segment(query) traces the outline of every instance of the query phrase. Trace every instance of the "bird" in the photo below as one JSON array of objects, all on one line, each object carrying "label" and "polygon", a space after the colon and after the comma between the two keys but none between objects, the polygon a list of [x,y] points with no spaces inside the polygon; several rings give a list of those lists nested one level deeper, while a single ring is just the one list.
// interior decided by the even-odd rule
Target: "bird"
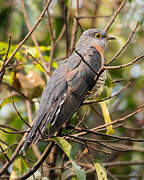
[{"label": "bird", "polygon": [[88,29],[84,31],[80,37],[72,54],[54,71],[52,75],[49,79],[41,97],[39,109],[36,116],[35,120],[32,126],[26,136],[23,144],[20,150],[27,149],[33,143],[37,143],[47,129],[48,129],[48,137],[52,137],[55,133],[57,131],[62,127],[64,123],[68,122],[73,115],[78,109],[86,98],[93,95],[97,96],[99,89],[104,85],[105,79],[105,75],[104,71],[96,81],[97,73],[104,64],[104,49],[107,47],[109,39],[110,40],[116,39],[114,37],[108,36],[106,32],[100,29],[92,28],[93,29]]}]

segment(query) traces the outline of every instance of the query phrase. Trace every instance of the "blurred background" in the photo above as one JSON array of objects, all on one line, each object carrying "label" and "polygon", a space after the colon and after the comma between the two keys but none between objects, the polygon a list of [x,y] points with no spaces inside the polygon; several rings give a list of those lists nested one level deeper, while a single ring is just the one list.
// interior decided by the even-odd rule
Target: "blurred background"
[{"label": "blurred background", "polygon": [[[21,120],[16,111],[16,108],[24,120],[31,124],[39,107],[39,103],[42,91],[48,79],[47,71],[51,74],[63,61],[66,57],[70,55],[83,30],[90,28],[97,28],[104,29],[123,0],[52,0],[48,10],[33,34],[24,44],[16,54],[6,69],[2,82],[0,90],[0,144],[3,149],[8,148],[7,155],[10,157],[16,146],[22,137],[20,134],[13,134],[4,132],[3,130],[10,132],[23,131],[27,129],[26,124]],[[144,64],[143,59],[131,66],[124,68],[111,70],[107,71],[107,79],[103,91],[97,100],[107,97],[116,93],[123,87],[129,83],[128,87],[116,96],[106,101],[112,121],[118,119],[135,111],[138,107],[144,103]],[[11,37],[11,44],[8,56],[9,57],[17,46],[27,34],[39,17],[45,6],[46,2],[39,0],[0,0],[0,67],[2,68],[4,60]],[[107,64],[111,59],[125,43],[136,25],[136,22],[139,21],[139,25],[129,45],[113,63],[112,65],[118,65],[127,63],[144,53],[144,0],[127,0],[125,5],[117,16],[114,22],[110,28],[108,34],[117,38],[117,41],[111,42],[105,53],[105,60]],[[90,143],[91,146],[104,151],[111,152],[110,154],[99,152],[92,150],[92,156],[104,163],[108,162],[123,161],[139,161],[144,159],[144,142],[124,141],[115,143],[111,141],[108,145],[126,150],[122,151],[112,150],[94,143]],[[104,124],[100,107],[98,103],[82,106],[78,112],[72,117],[71,124],[76,125],[83,117],[87,113],[85,120],[82,122],[81,127],[93,128],[98,126]],[[123,124],[115,129],[115,135],[123,137],[127,136],[131,138],[139,139],[144,137],[144,112],[142,111],[123,122]],[[127,165],[111,166],[107,168],[109,179],[115,178],[120,179],[144,179],[144,164],[135,166]],[[32,148],[27,151],[27,160],[31,159],[29,165],[21,160],[20,162],[24,168],[22,173],[22,168],[18,169],[13,166],[9,170],[6,175],[19,172],[21,174],[27,171],[28,167],[33,165],[37,158],[32,152]],[[71,141],[76,155],[78,156],[84,151],[85,146],[75,142]],[[57,147],[59,153],[55,151],[56,157],[52,166],[59,166],[63,163],[61,159],[62,151]],[[78,164],[91,164],[91,161],[87,153],[80,157]],[[66,178],[71,170],[65,168],[61,174],[61,179],[70,179]],[[96,179],[95,172],[87,173],[87,179]],[[59,173],[58,169],[54,176],[49,175],[49,179],[60,179]],[[0,167],[2,167],[5,160],[3,153],[0,153]],[[39,143],[39,149],[42,153],[47,143]],[[91,135],[85,136],[100,139],[106,139],[103,137]],[[87,171],[90,167],[84,167]],[[36,177],[39,177],[40,169],[39,171]],[[40,64],[34,59],[35,57],[40,63]],[[15,108],[12,102],[15,102]],[[100,132],[106,132],[106,129]],[[63,158],[65,163],[67,159]],[[30,53],[33,57],[27,54]]]}]

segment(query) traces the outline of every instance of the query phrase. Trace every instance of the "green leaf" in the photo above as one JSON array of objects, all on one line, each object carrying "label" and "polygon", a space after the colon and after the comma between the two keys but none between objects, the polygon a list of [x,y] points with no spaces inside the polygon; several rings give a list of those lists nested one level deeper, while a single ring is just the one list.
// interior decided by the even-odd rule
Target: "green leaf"
[{"label": "green leaf", "polygon": [[107,77],[105,81],[105,86],[110,87],[108,88],[113,88],[114,84],[113,85],[112,79],[109,73],[107,71],[106,77]]},{"label": "green leaf", "polygon": [[11,174],[10,179],[11,180],[17,178],[17,177],[23,175],[28,169],[28,165],[27,167],[26,160],[24,158],[20,157],[19,157],[14,161]]},{"label": "green leaf", "polygon": [[[25,53],[24,54],[28,53],[32,54],[35,58],[39,58],[39,53],[36,47],[35,46],[23,45],[20,49],[15,55],[15,58],[18,60],[22,60],[20,61],[25,62],[25,59],[23,55],[21,54]],[[2,42],[0,42],[0,51],[2,51],[1,54],[0,58],[1,57],[2,59],[3,55],[7,54],[6,53],[8,48],[8,43]],[[45,53],[46,51],[50,51],[51,47],[49,46],[39,46],[40,49],[42,53]],[[11,56],[13,52],[16,48],[18,46],[14,45],[11,44],[8,56],[9,57]],[[47,57],[46,55],[47,59],[49,59],[48,55]]]},{"label": "green leaf", "polygon": [[11,101],[12,103],[11,98],[7,97],[9,98],[5,98],[0,105],[0,109],[7,104],[11,103]]},{"label": "green leaf", "polygon": [[108,180],[106,171],[101,162],[102,161],[97,160],[93,160],[96,170],[97,174],[98,180]]},{"label": "green leaf", "polygon": [[58,144],[65,153],[69,159],[76,174],[77,180],[86,180],[86,176],[84,170],[82,170],[80,166],[77,165],[74,159],[74,155],[71,144],[69,143],[64,139],[60,137],[56,137],[52,139],[54,141]]}]

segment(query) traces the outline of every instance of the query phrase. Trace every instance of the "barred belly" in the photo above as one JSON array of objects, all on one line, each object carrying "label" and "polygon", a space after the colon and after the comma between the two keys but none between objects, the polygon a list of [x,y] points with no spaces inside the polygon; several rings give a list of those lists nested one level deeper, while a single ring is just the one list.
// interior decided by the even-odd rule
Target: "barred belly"
[{"label": "barred belly", "polygon": [[89,94],[88,98],[96,98],[98,95],[99,91],[104,85],[106,77],[106,72],[104,71],[99,78],[96,83],[94,87],[90,93]]}]

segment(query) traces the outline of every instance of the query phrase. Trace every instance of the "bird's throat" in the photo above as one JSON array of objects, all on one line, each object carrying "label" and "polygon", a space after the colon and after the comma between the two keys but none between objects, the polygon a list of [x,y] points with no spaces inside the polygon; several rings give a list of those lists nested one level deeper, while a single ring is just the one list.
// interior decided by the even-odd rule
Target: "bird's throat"
[{"label": "bird's throat", "polygon": [[99,53],[103,59],[103,48],[98,45],[94,44],[93,45]]}]

